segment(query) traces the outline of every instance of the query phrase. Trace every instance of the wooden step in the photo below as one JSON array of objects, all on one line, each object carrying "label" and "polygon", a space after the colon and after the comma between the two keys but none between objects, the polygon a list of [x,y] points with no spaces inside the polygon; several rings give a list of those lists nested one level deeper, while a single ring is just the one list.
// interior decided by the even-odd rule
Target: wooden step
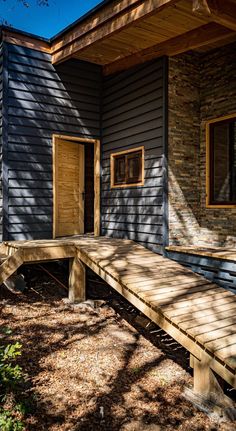
[{"label": "wooden step", "polygon": [[0,268],[0,285],[3,283],[24,263],[22,250],[18,249],[15,253],[10,256],[6,256],[8,257],[1,263]]}]

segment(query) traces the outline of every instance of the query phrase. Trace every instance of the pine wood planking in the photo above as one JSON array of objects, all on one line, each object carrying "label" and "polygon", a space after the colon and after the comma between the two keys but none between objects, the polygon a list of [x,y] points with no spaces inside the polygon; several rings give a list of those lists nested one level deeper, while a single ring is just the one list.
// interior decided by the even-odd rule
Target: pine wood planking
[{"label": "pine wood planking", "polygon": [[204,344],[212,341],[220,339],[227,336],[231,334],[235,334],[235,325],[236,321],[231,319],[225,319],[223,322],[223,320],[218,323],[212,324],[207,325],[207,324],[193,328],[187,331],[197,339],[195,340],[199,340]]},{"label": "pine wood planking", "polygon": [[219,259],[225,260],[236,261],[236,254],[235,249],[228,248],[214,247],[200,247],[188,246],[190,247],[184,246],[170,246],[165,249],[169,251],[174,251],[186,254],[191,254],[209,257]]},{"label": "pine wood planking", "polygon": [[[190,301],[185,301],[187,302],[179,303],[181,304],[176,303],[169,306],[167,310],[167,308],[164,309],[170,314],[168,315],[177,315],[182,313],[183,312],[183,308],[188,309],[189,312],[193,312],[195,309],[195,304],[194,304]],[[230,302],[235,302],[236,304],[236,296],[230,292],[226,290],[225,295],[223,293],[221,298],[213,303],[207,304],[207,300],[203,307],[203,311],[205,307],[206,309],[216,307],[222,305],[226,305]]]},{"label": "pine wood planking", "polygon": [[[145,299],[151,303],[151,304],[161,306],[164,313],[168,309],[173,307],[173,303],[175,303],[176,308],[181,309],[185,307],[189,307],[190,302],[192,307],[196,306],[200,306],[209,300],[210,302],[212,298],[211,295],[193,300],[191,298],[191,288],[189,288],[188,292],[184,291],[183,290],[183,294],[182,298],[178,299],[178,296],[174,295],[170,295],[162,298],[158,293],[151,295],[147,297],[145,295]],[[222,297],[218,298],[213,302],[222,301]],[[228,298],[231,299],[230,295],[226,295],[225,300]],[[195,291],[195,287],[193,287],[193,294]],[[143,297],[143,294],[140,294],[141,297]],[[197,285],[196,288],[198,288]]]},{"label": "pine wood planking", "polygon": [[[159,326],[164,327],[168,326],[168,332],[176,339],[181,340],[181,344],[186,346],[184,333],[179,331],[181,330],[176,327],[170,326],[171,324],[166,321],[165,313],[162,315],[162,308],[158,307],[153,307],[151,303],[145,302],[140,302],[137,296],[131,296],[133,292],[120,282],[115,279],[108,273],[101,268],[87,256],[84,250],[81,254],[79,251],[79,255],[83,262],[91,268],[99,275],[107,281],[110,285],[116,289],[131,302],[137,306],[139,303],[138,307],[141,311],[145,310],[145,314],[155,321],[155,315],[158,316],[158,321]],[[231,381],[231,384],[235,385],[235,379],[232,380],[232,374],[228,375],[228,370],[224,369],[226,372],[223,371],[222,367],[218,361],[215,362],[215,358],[211,357],[211,359],[208,357],[207,363],[210,363],[212,368],[228,381]],[[187,349],[192,352],[194,348],[198,348],[193,338],[192,340],[188,338]],[[205,360],[205,355],[207,356],[209,352],[202,350],[199,356],[196,352],[195,356],[200,357]],[[147,306],[150,312],[147,312]]]},{"label": "pine wood planking", "polygon": [[197,313],[199,312],[202,317],[203,312],[210,314],[208,315],[213,314],[218,311],[222,311],[227,310],[233,307],[236,308],[236,303],[235,299],[230,297],[229,299],[222,304],[222,300],[216,301],[218,302],[213,304],[209,304],[194,306],[190,303],[186,304],[183,305],[185,305],[184,309],[183,307],[169,307],[162,311],[172,320],[179,325],[181,325],[181,320],[187,315]]},{"label": "pine wood planking", "polygon": [[204,346],[210,350],[215,354],[217,354],[220,358],[227,359],[227,357],[231,355],[234,350],[234,354],[235,356],[236,342],[236,333],[234,332],[228,333],[225,331],[223,336],[219,339],[216,339],[208,341],[207,337],[197,337],[198,341],[204,344]]},{"label": "pine wood planking", "polygon": [[[147,285],[148,286],[142,286],[142,288],[138,287],[135,289],[138,294],[143,292],[145,294],[151,294],[156,291],[160,294],[167,292],[167,293],[171,292],[173,293],[180,294],[182,297],[181,291],[183,291],[183,287],[180,285],[174,286],[176,285],[165,285],[158,287],[158,289],[155,287],[151,287]],[[207,295],[207,294],[212,295],[215,293],[215,289],[211,290],[208,284],[204,284],[204,282],[200,283],[196,286],[189,287],[189,288],[193,288],[197,290],[191,295],[192,299],[193,299]],[[188,293],[189,289],[187,289]],[[182,300],[181,298],[178,300]]]},{"label": "pine wood planking", "polygon": [[[178,264],[174,265],[177,270],[173,270],[172,262],[160,256],[152,260],[153,253],[144,249],[140,246],[136,247],[132,241],[127,241],[105,238],[97,238],[81,236],[73,238],[65,238],[61,240],[45,241],[36,241],[7,243],[4,247],[19,246],[19,250],[24,252],[24,259],[38,260],[52,258],[63,258],[71,252],[73,258],[77,253],[79,258],[84,255],[87,264],[101,274],[107,274],[107,280],[119,287],[120,291],[126,297],[128,292],[138,298],[139,304],[145,303],[145,309],[155,310],[158,316],[168,320],[172,326],[177,338],[182,331],[192,337],[189,348],[192,353],[194,349],[194,339],[210,351],[216,348],[223,351],[219,355],[215,349],[215,355],[220,358],[226,354],[225,362],[233,364],[227,359],[235,350],[235,339],[234,328],[231,324],[230,316],[236,311],[236,298],[234,294],[216,286],[202,277],[193,275],[190,270],[186,270],[186,276],[184,276],[185,268]],[[142,257],[149,262],[157,262],[158,267],[151,271],[142,267]],[[118,261],[117,266],[109,265],[106,252],[109,248],[108,255],[113,255],[114,261]],[[123,257],[126,249],[129,254],[131,261],[126,261]],[[220,321],[217,328],[215,313],[219,314]],[[141,264],[134,264],[136,253]],[[217,345],[209,340],[213,340],[217,336],[219,342]],[[210,324],[205,321],[209,317],[214,323]],[[170,270],[168,266],[172,267],[171,274],[164,272]],[[137,280],[140,276],[141,282],[137,285]],[[224,319],[225,312],[230,318]],[[128,265],[124,272],[123,264]],[[122,259],[120,259],[119,249],[122,253]],[[198,318],[202,324],[197,326]],[[104,253],[106,258],[99,259]],[[186,324],[191,325],[190,329],[186,328]],[[225,348],[227,342],[230,349]],[[232,336],[227,334],[232,330]],[[177,275],[177,281],[176,276],[180,271],[182,275]],[[95,249],[99,250],[94,253]]]},{"label": "pine wood planking", "polygon": [[195,307],[195,310],[191,310],[187,309],[187,311],[182,312],[170,317],[175,324],[182,327],[182,323],[184,329],[184,323],[190,321],[190,319],[195,320],[204,316],[209,316],[210,319],[212,315],[213,316],[217,316],[219,314],[228,313],[232,313],[232,312],[236,314],[236,304],[234,300],[231,301],[231,302],[226,305],[225,304],[212,307],[205,308],[206,313],[203,313],[203,309],[201,308]]},{"label": "pine wood planking", "polygon": [[[205,301],[204,296],[214,295],[213,291],[209,293],[209,285],[199,284],[193,283],[184,288],[182,287],[176,288],[176,286],[171,285],[164,287],[159,286],[151,290],[137,288],[135,291],[144,299],[152,301],[156,299],[155,303],[159,304],[164,299],[169,299],[171,296],[175,302],[175,303],[183,301],[189,300],[188,295],[192,294],[191,295],[191,301],[193,302],[199,299]],[[193,295],[197,293],[198,294],[195,298]]]},{"label": "pine wood planking", "polygon": [[222,312],[215,313],[210,315],[206,314],[201,317],[195,318],[191,314],[190,318],[179,323],[183,329],[187,331],[190,330],[195,327],[199,327],[205,325],[210,325],[215,322],[219,322],[220,325],[221,320],[225,320],[229,318],[231,318],[233,322],[236,314],[234,309],[229,309],[229,310]]}]

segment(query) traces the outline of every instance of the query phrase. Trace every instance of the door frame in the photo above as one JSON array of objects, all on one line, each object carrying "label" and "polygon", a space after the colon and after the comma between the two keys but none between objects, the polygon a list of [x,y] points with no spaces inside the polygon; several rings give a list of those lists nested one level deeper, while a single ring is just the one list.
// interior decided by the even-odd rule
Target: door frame
[{"label": "door frame", "polygon": [[[59,134],[52,134],[52,139],[53,175],[53,239],[57,238],[56,237],[56,228],[57,214],[56,209],[57,205],[56,196],[56,151],[55,151],[58,140],[63,140],[85,144],[88,143],[94,144],[94,236],[100,236],[100,173],[101,169],[100,162],[100,140],[80,137],[71,136]],[[86,173],[85,178],[86,180]]]}]

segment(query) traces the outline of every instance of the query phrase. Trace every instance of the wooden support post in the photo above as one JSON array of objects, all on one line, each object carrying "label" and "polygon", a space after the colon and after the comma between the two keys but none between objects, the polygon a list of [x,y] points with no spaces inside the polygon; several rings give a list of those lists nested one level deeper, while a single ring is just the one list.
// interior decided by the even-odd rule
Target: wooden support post
[{"label": "wooden support post", "polygon": [[69,300],[72,302],[80,302],[85,301],[86,297],[86,269],[84,264],[78,258],[78,257],[73,258],[75,259],[70,259],[70,264],[69,271],[70,269],[69,282]]},{"label": "wooden support post", "polygon": [[220,391],[222,392],[221,386],[218,382],[216,375],[211,369],[209,365],[210,364],[200,360],[199,360],[195,357],[192,356],[191,361],[192,366],[193,364],[194,378],[194,392],[198,393],[202,395],[207,395],[211,393],[215,393]]},{"label": "wooden support post", "polygon": [[199,396],[203,399],[207,400],[208,399],[215,404],[227,407],[231,407],[232,403],[230,399],[224,394],[223,387],[223,380],[210,368],[210,364],[203,360],[199,360],[191,354],[190,359],[190,366],[193,367],[194,379],[194,393]]}]

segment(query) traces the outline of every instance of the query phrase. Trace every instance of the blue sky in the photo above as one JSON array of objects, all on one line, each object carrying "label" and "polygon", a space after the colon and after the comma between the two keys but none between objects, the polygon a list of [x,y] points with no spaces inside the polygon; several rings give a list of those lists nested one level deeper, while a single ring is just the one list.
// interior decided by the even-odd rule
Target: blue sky
[{"label": "blue sky", "polygon": [[101,0],[49,0],[50,7],[41,7],[37,5],[37,0],[26,0],[29,5],[29,8],[23,6],[21,0],[0,0],[0,20],[5,20],[14,27],[40,36],[48,38],[53,36],[60,31],[101,2]]}]

